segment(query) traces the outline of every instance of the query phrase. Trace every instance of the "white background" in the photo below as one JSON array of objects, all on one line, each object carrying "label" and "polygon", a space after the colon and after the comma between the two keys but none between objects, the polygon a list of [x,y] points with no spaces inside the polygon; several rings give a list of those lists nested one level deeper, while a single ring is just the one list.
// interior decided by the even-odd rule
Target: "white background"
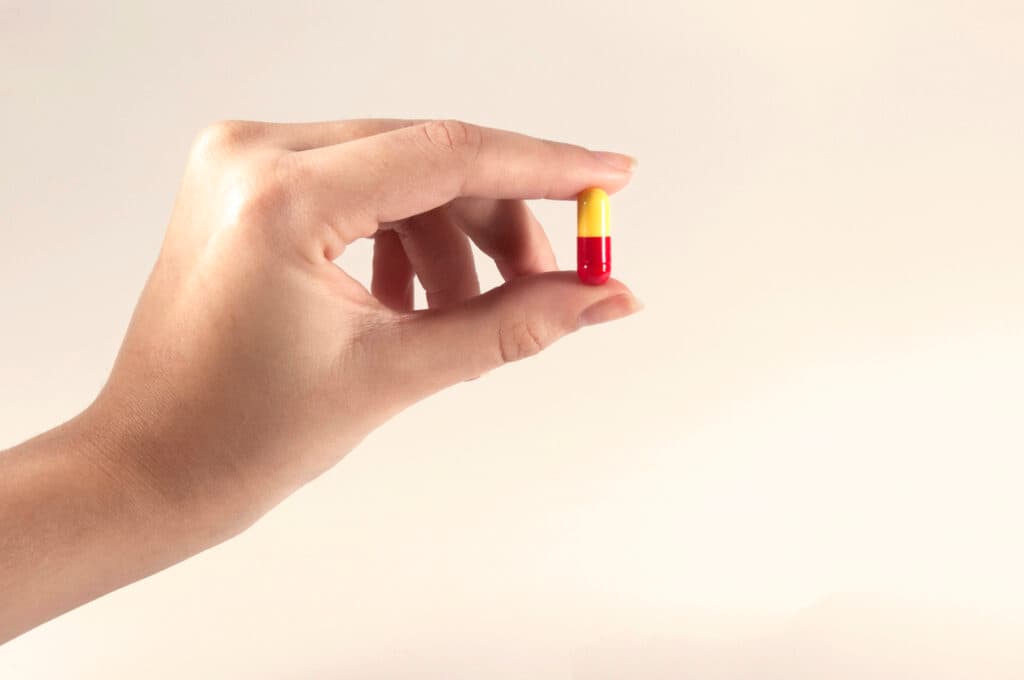
[{"label": "white background", "polygon": [[[218,119],[307,120],[371,116],[453,117],[639,156],[637,178],[613,203],[616,273],[648,306],[639,317],[568,338],[540,356],[451,390],[405,413],[239,538],[51,622],[0,648],[0,678],[214,677],[851,678],[1024,677],[1024,496],[1024,189],[1024,10],[1019,2],[464,2],[154,3],[0,2],[0,447],[12,445],[83,409],[103,382],[160,242],[190,141],[202,126]],[[574,257],[574,206],[537,205],[564,268]],[[341,261],[366,280],[369,248],[357,245]],[[484,284],[498,283],[493,267],[480,261]]]}]

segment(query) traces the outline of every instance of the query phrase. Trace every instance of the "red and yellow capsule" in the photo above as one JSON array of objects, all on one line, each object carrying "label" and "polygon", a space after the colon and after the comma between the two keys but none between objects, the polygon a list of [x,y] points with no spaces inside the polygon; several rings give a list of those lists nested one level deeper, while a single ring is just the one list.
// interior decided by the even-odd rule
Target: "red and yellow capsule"
[{"label": "red and yellow capsule", "polygon": [[585,284],[598,285],[605,283],[609,279],[611,270],[610,209],[608,194],[600,188],[589,188],[578,194],[577,201],[578,232],[577,237],[577,271],[579,279]]}]

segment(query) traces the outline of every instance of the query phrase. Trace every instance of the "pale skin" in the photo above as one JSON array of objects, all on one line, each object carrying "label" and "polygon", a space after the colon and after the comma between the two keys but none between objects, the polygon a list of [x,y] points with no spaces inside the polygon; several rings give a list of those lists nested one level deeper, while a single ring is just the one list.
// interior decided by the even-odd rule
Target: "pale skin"
[{"label": "pale skin", "polygon": [[[582,326],[618,319],[639,310],[640,304],[624,285],[614,280],[597,287],[581,285],[573,272],[557,271],[549,241],[524,199],[572,199],[584,188],[597,185],[613,193],[630,182],[633,159],[455,121],[354,120],[311,124],[219,123],[201,133],[193,148],[158,260],[143,291],[110,377],[93,403],[67,423],[0,454],[0,643],[99,596],[179,562],[244,530],[281,500],[338,462],[369,433],[398,412],[433,393],[535,353]],[[333,262],[349,243],[362,238],[374,238],[373,278],[370,292]],[[481,296],[470,243],[494,259],[507,283]],[[414,275],[426,290],[429,310],[413,310]]]}]

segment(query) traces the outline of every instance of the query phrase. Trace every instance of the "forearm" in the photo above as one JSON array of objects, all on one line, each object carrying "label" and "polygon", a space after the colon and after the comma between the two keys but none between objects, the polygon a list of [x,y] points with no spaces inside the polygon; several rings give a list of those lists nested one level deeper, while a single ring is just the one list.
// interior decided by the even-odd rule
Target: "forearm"
[{"label": "forearm", "polygon": [[55,429],[0,454],[0,643],[79,605],[157,571],[203,549],[214,540],[196,531],[186,503],[177,508],[156,488],[146,483],[142,475],[123,464],[120,447],[145,445],[100,430],[87,413]]}]

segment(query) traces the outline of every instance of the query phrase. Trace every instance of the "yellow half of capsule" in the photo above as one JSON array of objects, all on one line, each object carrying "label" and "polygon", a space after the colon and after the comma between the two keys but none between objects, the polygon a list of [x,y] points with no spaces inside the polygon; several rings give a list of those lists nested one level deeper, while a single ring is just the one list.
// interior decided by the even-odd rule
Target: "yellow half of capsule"
[{"label": "yellow half of capsule", "polygon": [[589,188],[578,194],[577,201],[578,237],[610,237],[610,202],[607,193],[599,188]]}]

